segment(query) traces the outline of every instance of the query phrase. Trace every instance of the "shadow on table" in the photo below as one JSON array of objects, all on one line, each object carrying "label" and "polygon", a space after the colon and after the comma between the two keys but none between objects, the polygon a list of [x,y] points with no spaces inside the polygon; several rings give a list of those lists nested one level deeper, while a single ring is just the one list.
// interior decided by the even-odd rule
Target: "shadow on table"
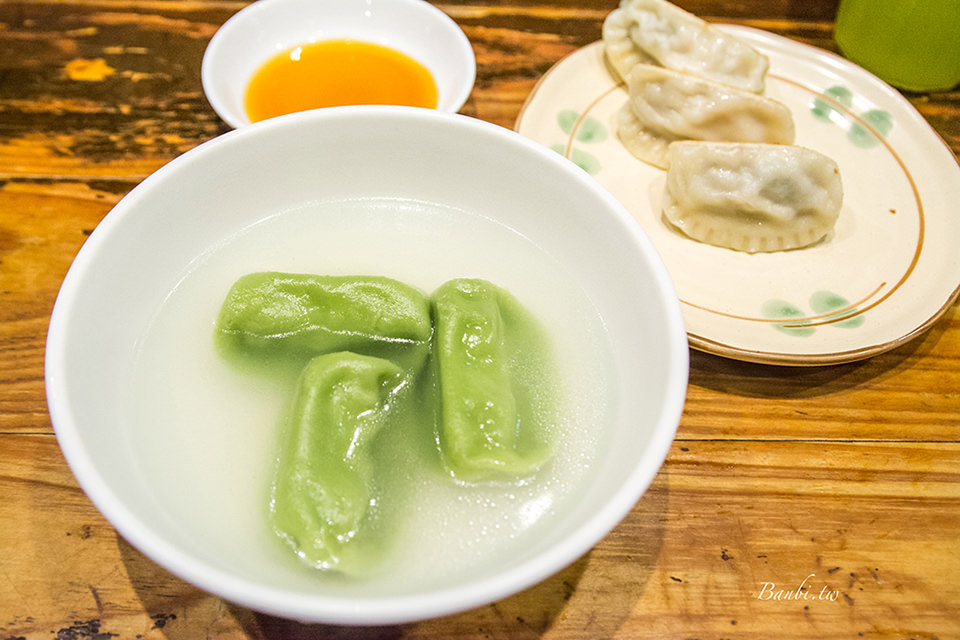
[{"label": "shadow on table", "polygon": [[631,614],[655,568],[662,545],[668,498],[668,476],[661,470],[646,493],[622,522],[589,552],[561,571],[530,588],[493,604],[441,618],[401,625],[371,627],[306,624],[258,613],[226,603],[185,584],[179,589],[169,586],[179,582],[118,537],[121,555],[131,583],[146,610],[164,622],[163,635],[169,640],[190,640],[201,629],[217,628],[235,637],[239,626],[244,637],[266,640],[301,640],[319,638],[327,640],[358,640],[418,638],[448,638],[484,640],[537,638],[549,631],[569,636],[583,635],[595,640],[611,638]]}]

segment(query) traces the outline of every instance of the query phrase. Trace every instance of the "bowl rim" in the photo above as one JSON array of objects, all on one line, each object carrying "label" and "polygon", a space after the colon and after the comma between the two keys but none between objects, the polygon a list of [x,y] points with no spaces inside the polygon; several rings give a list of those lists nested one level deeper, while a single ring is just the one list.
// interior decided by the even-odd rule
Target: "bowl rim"
[{"label": "bowl rim", "polygon": [[[629,513],[657,475],[672,445],[684,406],[689,372],[689,349],[679,303],[669,275],[653,245],[628,212],[615,198],[578,166],[553,151],[506,128],[467,116],[419,108],[371,105],[356,107],[335,107],[280,116],[224,133],[171,160],[136,186],[113,207],[86,240],[66,274],[51,313],[46,342],[44,378],[48,408],[56,439],[73,474],[91,501],[123,538],[163,568],[204,590],[242,606],[265,613],[305,622],[356,625],[400,624],[452,614],[494,602],[535,585],[576,561],[609,533]],[[610,214],[617,218],[637,250],[644,255],[666,315],[664,340],[668,346],[667,392],[648,445],[627,478],[595,514],[576,527],[572,535],[503,572],[470,583],[407,595],[363,597],[301,594],[257,584],[214,565],[158,535],[129,508],[96,467],[82,439],[69,399],[65,353],[68,320],[99,246],[110,238],[115,227],[135,212],[138,203],[149,196],[153,185],[223,147],[270,135],[271,131],[367,117],[444,122],[494,137],[508,147],[520,145],[572,181],[579,182],[603,200]]]},{"label": "bowl rim", "polygon": [[[201,82],[207,101],[222,120],[233,128],[240,128],[252,124],[242,109],[233,108],[218,87],[216,77],[226,60],[222,51],[230,42],[237,30],[247,23],[259,20],[268,13],[283,10],[285,6],[303,2],[303,0],[256,0],[230,16],[216,31],[205,48],[201,63]],[[438,105],[437,109],[441,111],[457,112],[465,104],[473,89],[476,79],[476,59],[471,42],[455,20],[437,6],[424,0],[338,0],[339,2],[354,3],[368,11],[378,5],[388,4],[402,9],[419,20],[428,21],[443,28],[456,44],[455,50],[450,52],[448,59],[456,60],[461,68],[456,76],[461,80],[453,88],[446,105]],[[319,8],[328,0],[313,4]]]}]

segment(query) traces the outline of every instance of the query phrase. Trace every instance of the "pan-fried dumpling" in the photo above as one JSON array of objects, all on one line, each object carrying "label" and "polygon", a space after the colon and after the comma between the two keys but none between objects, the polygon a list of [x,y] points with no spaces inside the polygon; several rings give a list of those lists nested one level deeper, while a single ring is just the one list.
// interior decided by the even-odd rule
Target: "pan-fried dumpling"
[{"label": "pan-fried dumpling", "polygon": [[618,8],[611,12],[604,21],[602,32],[605,53],[611,65],[624,81],[634,65],[642,63],[659,65],[674,70],[687,72],[756,93],[763,92],[765,75],[769,66],[768,58],[748,44],[665,0],[622,0]]},{"label": "pan-fried dumpling", "polygon": [[787,106],[775,100],[695,76],[640,63],[632,69],[627,78],[628,100],[615,117],[618,135],[625,146],[636,157],[662,168],[667,168],[667,147],[672,141],[689,140],[790,144],[794,141],[795,129],[792,114]]},{"label": "pan-fried dumpling", "polygon": [[791,145],[750,144],[684,141],[670,144],[663,208],[664,216],[669,222],[691,238],[718,246],[752,253],[794,249],[811,245],[826,236],[834,226],[842,206],[843,190],[838,166],[831,158],[810,149]]},{"label": "pan-fried dumpling", "polygon": [[658,61],[636,44],[631,36],[631,30],[636,26],[636,22],[626,10],[619,8],[608,14],[602,26],[602,38],[605,57],[620,81],[624,81],[632,68],[638,64],[659,65]]}]

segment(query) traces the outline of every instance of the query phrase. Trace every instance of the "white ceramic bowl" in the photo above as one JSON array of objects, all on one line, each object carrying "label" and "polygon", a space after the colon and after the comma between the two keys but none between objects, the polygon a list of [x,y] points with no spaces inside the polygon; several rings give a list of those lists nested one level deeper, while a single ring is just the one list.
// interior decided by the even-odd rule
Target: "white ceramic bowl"
[{"label": "white ceramic bowl", "polygon": [[450,17],[425,0],[259,0],[241,10],[226,21],[211,38],[204,55],[201,71],[202,84],[208,101],[222,119],[235,128],[251,124],[244,107],[245,92],[250,79],[263,63],[275,55],[298,45],[332,39],[356,39],[388,47],[406,54],[424,65],[433,75],[438,91],[438,110],[457,112],[467,100],[475,81],[476,65],[472,46],[462,30]]},{"label": "white ceramic bowl", "polygon": [[[685,399],[689,354],[677,298],[659,255],[626,210],[589,175],[554,152],[503,128],[461,115],[416,108],[371,106],[322,109],[279,117],[223,134],[171,161],[125,196],[90,235],[64,280],[51,318],[46,350],[46,385],[50,412],[60,447],[82,488],[123,537],[167,570],[228,600],[267,613],[301,620],[349,624],[397,623],[447,614],[493,602],[541,581],[586,553],[629,512],[657,473],[672,442]],[[505,507],[543,516],[493,553],[487,553],[483,535],[451,556],[465,565],[448,573],[440,554],[414,562],[424,576],[352,581],[330,580],[298,564],[267,529],[265,495],[275,436],[276,408],[266,401],[271,385],[222,363],[212,347],[212,328],[225,291],[239,274],[264,269],[391,276],[429,290],[452,277],[482,277],[504,286],[562,337],[560,349],[583,406],[571,405],[571,431],[560,456],[589,463],[557,478],[546,500]],[[431,554],[446,525],[431,527],[424,539]]]}]

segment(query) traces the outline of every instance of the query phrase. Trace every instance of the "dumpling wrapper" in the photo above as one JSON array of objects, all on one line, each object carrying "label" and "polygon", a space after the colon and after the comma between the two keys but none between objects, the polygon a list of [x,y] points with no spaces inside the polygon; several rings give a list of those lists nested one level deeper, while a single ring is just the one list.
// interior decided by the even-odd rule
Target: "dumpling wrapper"
[{"label": "dumpling wrapper", "polygon": [[287,435],[279,457],[271,498],[271,518],[276,531],[308,566],[351,574],[365,571],[371,555],[369,548],[354,549],[355,539],[364,528],[371,506],[372,461],[370,455],[371,443],[387,421],[391,408],[408,379],[398,365],[384,359],[340,351],[315,357],[306,366],[299,381]]},{"label": "dumpling wrapper", "polygon": [[756,93],[763,93],[769,62],[768,58],[748,44],[665,0],[622,0],[618,8],[611,12],[604,21],[602,32],[605,53],[610,64],[624,81],[636,64],[656,64],[673,70],[686,72]]},{"label": "dumpling wrapper", "polygon": [[[544,393],[552,386],[553,376],[548,360],[548,341],[540,326],[509,292],[481,279],[455,279],[442,284],[433,294],[433,308],[436,325],[435,345],[440,405],[438,439],[444,464],[453,477],[461,481],[515,480],[536,472],[551,455],[545,437],[549,429],[550,413],[545,410]],[[521,372],[525,368],[535,372],[534,376]]]},{"label": "dumpling wrapper", "polygon": [[792,144],[795,137],[795,127],[791,110],[781,102],[688,74],[640,63],[632,69],[627,77],[628,101],[616,115],[618,136],[626,148],[636,157],[661,168],[668,167],[667,148],[671,143],[683,140]]},{"label": "dumpling wrapper", "polygon": [[233,284],[223,303],[217,319],[215,336],[221,351],[263,357],[293,355],[302,358],[342,350],[346,350],[402,360],[411,368],[418,367],[427,354],[432,333],[428,296],[418,290],[394,279],[375,276],[326,276],[277,272],[258,272],[244,275]]},{"label": "dumpling wrapper", "polygon": [[751,253],[787,250],[809,246],[824,238],[834,227],[842,207],[843,189],[839,168],[834,160],[814,150],[791,145],[748,144],[687,141],[671,144],[662,213],[670,223],[693,239],[718,246]]}]

